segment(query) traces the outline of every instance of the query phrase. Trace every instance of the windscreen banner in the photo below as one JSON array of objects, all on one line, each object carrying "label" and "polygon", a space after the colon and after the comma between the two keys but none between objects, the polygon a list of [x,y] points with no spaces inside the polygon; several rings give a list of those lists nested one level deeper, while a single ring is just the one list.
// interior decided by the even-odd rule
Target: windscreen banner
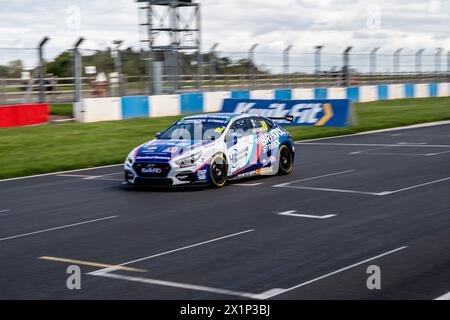
[{"label": "windscreen banner", "polygon": [[271,100],[249,99],[224,99],[222,112],[231,113],[242,113],[255,114],[267,117],[284,126],[319,126],[342,127],[348,126],[356,124],[356,118],[353,111],[352,101],[349,99],[300,100]]}]

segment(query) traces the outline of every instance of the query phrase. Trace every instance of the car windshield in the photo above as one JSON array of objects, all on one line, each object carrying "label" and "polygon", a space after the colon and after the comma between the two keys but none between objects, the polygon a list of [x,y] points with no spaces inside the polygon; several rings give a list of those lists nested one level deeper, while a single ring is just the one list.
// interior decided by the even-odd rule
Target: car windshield
[{"label": "car windshield", "polygon": [[160,135],[158,139],[173,140],[205,140],[209,141],[218,139],[222,135],[226,128],[229,122],[229,119],[223,118],[193,118],[189,119],[183,119],[179,121],[173,125],[168,129]]}]

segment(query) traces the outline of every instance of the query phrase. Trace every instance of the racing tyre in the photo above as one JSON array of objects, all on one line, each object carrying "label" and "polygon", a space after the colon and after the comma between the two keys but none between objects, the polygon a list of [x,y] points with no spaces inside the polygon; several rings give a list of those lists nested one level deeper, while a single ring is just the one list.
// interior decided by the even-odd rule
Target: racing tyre
[{"label": "racing tyre", "polygon": [[279,167],[278,174],[281,175],[287,175],[291,173],[293,166],[293,158],[291,150],[286,145],[282,145],[279,150]]},{"label": "racing tyre", "polygon": [[211,186],[215,188],[219,188],[223,187],[226,183],[227,179],[227,165],[225,160],[223,156],[219,154],[215,155],[211,161],[210,168],[210,174]]}]

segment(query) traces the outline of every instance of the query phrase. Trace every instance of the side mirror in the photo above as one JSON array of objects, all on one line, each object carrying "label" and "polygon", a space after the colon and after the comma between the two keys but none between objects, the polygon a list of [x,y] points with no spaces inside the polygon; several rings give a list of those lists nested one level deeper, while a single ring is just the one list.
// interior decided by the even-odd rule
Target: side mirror
[{"label": "side mirror", "polygon": [[163,134],[161,132],[157,132],[155,135],[156,138],[161,138],[159,137]]}]

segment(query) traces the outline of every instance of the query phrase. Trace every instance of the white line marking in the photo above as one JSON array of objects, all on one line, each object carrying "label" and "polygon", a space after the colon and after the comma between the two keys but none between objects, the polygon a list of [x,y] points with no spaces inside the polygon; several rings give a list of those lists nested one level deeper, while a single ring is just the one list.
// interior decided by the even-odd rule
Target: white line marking
[{"label": "white line marking", "polygon": [[47,229],[28,233],[4,238],[0,238],[0,241],[4,241],[18,238],[33,235],[51,231],[63,229],[67,228],[81,225],[96,222],[111,219],[119,217],[117,215],[115,216],[111,216],[103,218],[91,220],[73,224],[57,227]]},{"label": "white line marking", "polygon": [[292,210],[291,211],[287,211],[279,213],[277,213],[278,215],[287,216],[301,217],[305,218],[320,219],[326,219],[337,216],[336,214],[332,214],[320,216],[315,215],[297,214],[295,213],[298,211]]},{"label": "white line marking", "polygon": [[116,173],[111,173],[102,175],[92,176],[88,176],[82,179],[85,180],[92,180],[99,179],[109,176],[115,175],[122,174],[122,172],[114,172]]},{"label": "white line marking", "polygon": [[270,295],[263,293],[261,294],[267,297],[266,298],[266,299],[288,292],[310,284],[329,277],[350,269],[355,267],[366,263],[377,259],[402,250],[408,248],[408,246],[403,246],[398,248],[381,254],[376,256],[356,263],[346,267],[340,269],[321,276],[294,286],[286,289],[276,289],[278,290],[274,294]]},{"label": "white line marking", "polygon": [[375,192],[370,192],[354,190],[342,189],[324,188],[316,187],[294,186],[288,185],[288,183],[281,185],[277,185],[276,187],[292,188],[299,189],[309,190],[322,191],[330,192],[347,193],[362,194],[366,195],[381,196],[385,196],[405,191],[425,186],[445,181],[450,180],[450,176],[445,178],[428,182],[408,187],[396,190],[391,191]]},{"label": "white line marking", "polygon": [[296,142],[297,145],[323,146],[358,146],[379,147],[405,147],[426,148],[450,148],[450,145],[409,145],[395,144],[367,143],[342,143],[320,142],[316,143],[312,142],[308,142],[306,143],[300,142]]},{"label": "white line marking", "polygon": [[[443,121],[438,121],[412,125],[383,129],[367,131],[351,134],[342,135],[327,137],[311,139],[301,140],[295,142],[321,141],[319,140],[342,138],[355,136],[368,135],[378,133],[396,131],[412,129],[420,128],[437,126],[446,125],[450,124],[450,120],[445,120]],[[403,133],[400,133],[396,135],[403,135]]]},{"label": "white line marking", "polygon": [[0,210],[0,215],[5,215],[6,213],[12,211],[10,209],[6,209],[4,210]]},{"label": "white line marking", "polygon": [[446,177],[446,178],[441,179],[428,182],[412,186],[396,190],[392,191],[387,191],[386,190],[387,194],[392,194],[401,192],[425,186],[441,182],[445,181],[450,180],[450,177]]},{"label": "white line marking", "polygon": [[424,157],[425,156],[432,156],[436,154],[426,154],[408,153],[398,153],[390,152],[392,153],[386,152],[385,153],[379,152],[365,152],[364,155],[380,155],[397,156],[410,156],[415,157],[420,156]]},{"label": "white line marking", "polygon": [[434,299],[435,300],[450,300],[450,292],[447,293],[439,297]]},{"label": "white line marking", "polygon": [[[237,236],[256,231],[253,229],[249,229],[251,230],[247,230],[240,232],[220,237],[209,240],[194,244],[179,248],[164,252],[152,255],[147,257],[141,258],[120,264],[116,265],[119,266],[124,266],[132,264],[138,262],[151,259],[162,256],[177,252],[196,247],[214,242]],[[88,273],[93,275],[107,273],[115,270],[115,266],[111,268],[107,268]]]},{"label": "white line marking", "polygon": [[261,299],[259,295],[250,293],[243,292],[224,289],[210,287],[190,284],[167,281],[138,277],[127,276],[108,273],[96,274],[90,273],[90,275],[105,277],[110,278],[130,281],[156,285],[185,289],[197,291],[209,292],[217,294],[229,295],[234,296],[243,297],[253,299]]},{"label": "white line marking", "polygon": [[231,185],[238,186],[251,187],[261,185],[264,183],[239,183],[237,184],[233,184]]},{"label": "white line marking", "polygon": [[77,169],[65,171],[56,172],[41,174],[28,176],[12,178],[0,180],[0,183],[3,182],[13,181],[40,177],[51,176],[68,173],[81,172],[86,171],[99,169],[116,167],[119,166],[123,166],[123,164],[113,164],[115,165],[110,165],[95,167],[81,169]]},{"label": "white line marking", "polygon": [[366,152],[380,150],[389,148],[391,147],[378,147],[380,148],[375,148],[367,149],[359,151],[351,152],[348,154],[352,155],[366,153]]},{"label": "white line marking", "polygon": [[442,152],[434,153],[424,154],[427,156],[434,156],[447,153],[450,153],[450,151],[446,151]]},{"label": "white line marking", "polygon": [[401,145],[414,145],[412,146],[419,145],[427,145],[427,143],[425,142],[418,143],[410,142],[400,142],[396,144]]},{"label": "white line marking", "polygon": [[70,177],[81,178],[92,177],[89,175],[73,174],[59,174],[55,176],[62,177]]},{"label": "white line marking", "polygon": [[338,172],[322,175],[309,178],[302,179],[284,183],[272,186],[273,187],[286,187],[291,184],[299,182],[307,181],[327,177],[338,175],[348,173],[356,171],[357,170],[351,169],[353,170],[350,170]]},{"label": "white line marking", "polygon": [[324,188],[312,187],[292,186],[287,185],[282,187],[286,188],[290,188],[301,189],[319,191],[333,192],[344,193],[349,193],[360,194],[378,196],[384,196],[392,193],[392,191],[378,192],[380,193],[373,192],[369,192],[353,190],[342,189]]}]

